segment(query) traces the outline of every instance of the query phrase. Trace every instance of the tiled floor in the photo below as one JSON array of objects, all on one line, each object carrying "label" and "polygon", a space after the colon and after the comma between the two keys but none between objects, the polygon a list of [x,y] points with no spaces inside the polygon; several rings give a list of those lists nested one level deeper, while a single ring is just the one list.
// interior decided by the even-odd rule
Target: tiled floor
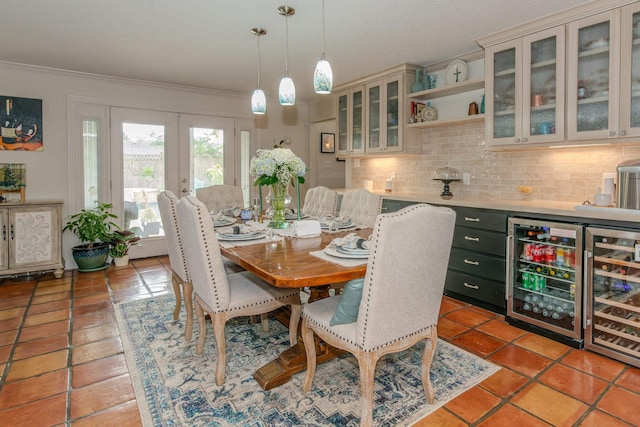
[{"label": "tiled floor", "polygon": [[[120,302],[172,292],[167,257],[133,261],[129,267],[82,274],[68,272],[59,280],[48,274],[36,280],[0,280],[0,426],[140,426],[136,401],[123,353],[112,302]],[[508,325],[502,316],[445,297],[441,307],[439,337],[502,366],[499,372],[458,397],[419,422],[419,426],[588,426],[640,426],[640,370],[584,350],[577,350]]]}]

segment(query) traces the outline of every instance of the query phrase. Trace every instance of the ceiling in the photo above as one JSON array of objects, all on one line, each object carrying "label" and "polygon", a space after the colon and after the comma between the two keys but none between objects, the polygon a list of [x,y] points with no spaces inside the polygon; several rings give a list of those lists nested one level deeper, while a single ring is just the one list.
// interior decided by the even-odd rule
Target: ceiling
[{"label": "ceiling", "polygon": [[[129,0],[90,1],[86,0],[22,0],[3,2],[2,9],[0,60],[112,76],[153,81],[250,94],[257,84],[257,41],[249,29],[262,26],[269,33],[261,38],[262,66],[262,87],[268,97],[276,98],[278,85],[285,72],[285,18],[277,13],[278,6],[289,5],[297,10],[289,19],[289,75],[294,79],[299,100],[314,101],[312,78],[313,70],[320,55],[322,39],[322,0]],[[332,65],[336,85],[404,63],[423,65],[441,61],[479,49],[475,40],[493,33],[589,1],[585,0],[325,0],[326,56]]]}]

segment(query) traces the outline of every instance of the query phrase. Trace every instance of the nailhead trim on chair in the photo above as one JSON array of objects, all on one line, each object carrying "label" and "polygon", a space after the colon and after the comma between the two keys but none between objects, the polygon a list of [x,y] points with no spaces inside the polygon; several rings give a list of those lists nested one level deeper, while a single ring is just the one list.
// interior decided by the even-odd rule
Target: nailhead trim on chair
[{"label": "nailhead trim on chair", "polygon": [[186,262],[183,241],[178,225],[176,206],[177,199],[172,198],[167,196],[169,200],[169,206],[177,238],[179,250],[181,255],[180,260],[183,266],[183,270],[186,278],[180,278],[189,283],[191,280]]},{"label": "nailhead trim on chair", "polygon": [[[273,297],[272,299],[265,300],[255,303],[241,306],[230,309],[224,310],[227,312],[231,312],[243,309],[249,307],[254,307],[262,305],[268,302],[274,301]],[[287,299],[293,296],[295,296],[298,291],[296,290],[288,294],[274,299],[277,301]]]}]

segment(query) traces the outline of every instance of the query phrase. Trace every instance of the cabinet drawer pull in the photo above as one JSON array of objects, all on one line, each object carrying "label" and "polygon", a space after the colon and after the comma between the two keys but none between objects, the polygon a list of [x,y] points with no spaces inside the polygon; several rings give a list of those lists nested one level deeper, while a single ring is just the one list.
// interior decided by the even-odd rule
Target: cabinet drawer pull
[{"label": "cabinet drawer pull", "polygon": [[466,236],[465,234],[464,239],[470,241],[479,242],[480,239],[478,237],[474,237]]},{"label": "cabinet drawer pull", "polygon": [[3,238],[2,240],[6,241],[7,237],[7,232],[6,225],[3,225],[3,230],[2,232]]},{"label": "cabinet drawer pull", "polygon": [[12,223],[10,226],[10,239],[13,240],[14,240],[14,226]]},{"label": "cabinet drawer pull", "polygon": [[468,282],[464,282],[464,285],[465,287],[477,290],[479,289],[479,286],[467,283]]},{"label": "cabinet drawer pull", "polygon": [[466,215],[464,219],[465,221],[474,222],[480,222],[480,219],[479,218],[471,217],[466,217]]},{"label": "cabinet drawer pull", "polygon": [[480,263],[477,261],[473,261],[466,259],[464,259],[464,263],[467,264],[473,265],[475,266],[479,266]]}]

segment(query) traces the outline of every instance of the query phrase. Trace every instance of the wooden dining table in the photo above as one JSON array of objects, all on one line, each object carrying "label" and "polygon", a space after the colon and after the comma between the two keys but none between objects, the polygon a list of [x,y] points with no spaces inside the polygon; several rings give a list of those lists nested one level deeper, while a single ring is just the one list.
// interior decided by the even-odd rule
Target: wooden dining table
[{"label": "wooden dining table", "polygon": [[[323,250],[334,239],[353,232],[366,239],[371,233],[371,228],[333,233],[322,232],[320,236],[308,238],[285,237],[263,243],[231,247],[221,247],[222,255],[238,265],[253,273],[275,287],[286,288],[309,288],[310,293],[309,302],[328,297],[331,284],[337,284],[354,279],[364,277],[366,270],[366,263],[348,267],[324,260],[309,253]],[[297,344],[281,353],[275,360],[260,368],[253,374],[256,381],[266,390],[288,382],[292,375],[306,369],[306,355],[303,342],[299,339]],[[317,340],[316,345],[317,361],[321,363],[335,357],[343,352]]]}]

